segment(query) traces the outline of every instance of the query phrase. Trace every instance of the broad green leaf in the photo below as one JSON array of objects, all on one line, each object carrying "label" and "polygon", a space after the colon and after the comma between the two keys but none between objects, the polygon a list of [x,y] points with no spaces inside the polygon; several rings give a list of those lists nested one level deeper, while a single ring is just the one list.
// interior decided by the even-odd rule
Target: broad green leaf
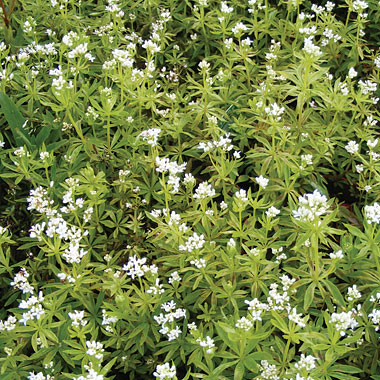
[{"label": "broad green leaf", "polygon": [[312,303],[314,298],[314,294],[316,285],[313,281],[307,288],[304,297],[304,311],[306,312]]},{"label": "broad green leaf", "polygon": [[234,375],[234,380],[242,380],[244,375],[245,369],[243,362],[239,362],[236,366],[235,368]]},{"label": "broad green leaf", "polygon": [[0,101],[1,111],[4,115],[12,132],[15,142],[19,146],[28,145],[30,149],[31,145],[30,137],[27,131],[23,127],[25,120],[21,114],[18,108],[8,96],[4,93],[0,92]]}]

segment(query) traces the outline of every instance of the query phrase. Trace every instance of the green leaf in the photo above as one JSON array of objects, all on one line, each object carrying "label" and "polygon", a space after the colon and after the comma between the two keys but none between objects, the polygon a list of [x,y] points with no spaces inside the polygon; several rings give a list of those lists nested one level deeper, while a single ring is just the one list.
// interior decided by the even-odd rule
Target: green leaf
[{"label": "green leaf", "polygon": [[343,297],[340,292],[336,285],[334,285],[331,281],[327,280],[323,280],[322,282],[328,289],[332,296],[340,305],[344,306],[345,304]]},{"label": "green leaf", "polygon": [[366,241],[368,240],[368,238],[365,233],[364,233],[358,228],[354,226],[348,224],[344,224],[344,225],[351,234],[357,237],[358,237],[363,240]]},{"label": "green leaf", "polygon": [[19,110],[9,97],[4,93],[0,92],[0,101],[1,111],[4,115],[8,123],[13,135],[15,142],[18,146],[22,146],[25,144],[30,147],[32,146],[29,134],[23,128],[25,121]]},{"label": "green leaf", "polygon": [[43,143],[46,141],[50,134],[52,130],[53,129],[49,126],[44,126],[38,134],[35,140],[36,142],[37,147],[41,147],[42,143]]},{"label": "green leaf", "polygon": [[312,282],[308,287],[305,293],[304,298],[304,311],[306,312],[310,306],[313,301],[314,297],[315,287],[316,287],[316,283]]},{"label": "green leaf", "polygon": [[244,375],[245,369],[243,362],[239,362],[236,366],[235,368],[234,375],[234,380],[242,380]]},{"label": "green leaf", "polygon": [[362,369],[353,366],[347,365],[339,364],[337,365],[333,365],[335,366],[331,367],[331,370],[346,373],[359,373],[363,372]]}]

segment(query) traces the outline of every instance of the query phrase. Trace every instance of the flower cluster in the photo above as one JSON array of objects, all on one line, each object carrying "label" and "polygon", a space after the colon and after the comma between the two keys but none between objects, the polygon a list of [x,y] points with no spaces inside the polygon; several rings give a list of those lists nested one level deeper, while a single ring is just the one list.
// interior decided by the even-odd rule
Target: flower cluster
[{"label": "flower cluster", "polygon": [[325,214],[328,210],[327,197],[319,193],[317,189],[313,193],[309,193],[299,197],[299,206],[297,210],[293,210],[293,214],[295,219],[303,221],[313,222],[317,218]]},{"label": "flower cluster", "polygon": [[206,352],[209,354],[211,354],[213,351],[214,346],[215,348],[214,340],[208,336],[207,335],[205,339],[200,338],[196,339],[200,346],[206,348]]},{"label": "flower cluster", "polygon": [[245,318],[247,317],[242,317],[235,323],[235,327],[243,330],[248,331],[253,327],[253,322],[249,319]]},{"label": "flower cluster", "polygon": [[44,299],[42,292],[39,292],[38,297],[33,295],[31,296],[26,300],[22,300],[19,305],[18,307],[21,309],[28,309],[28,311],[23,313],[22,318],[18,320],[20,323],[24,323],[24,326],[30,320],[34,319],[38,320],[42,317],[41,316],[45,314],[45,310],[43,309],[42,302]]},{"label": "flower cluster", "polygon": [[[67,241],[62,257],[69,263],[80,263],[81,259],[88,253],[82,248],[80,248],[80,243],[83,238],[88,235],[88,231],[73,225],[70,227],[61,214],[51,207],[54,203],[47,195],[47,190],[41,187],[30,191],[30,196],[27,200],[29,204],[28,206],[28,210],[36,209],[39,212],[46,215],[48,222],[38,223],[32,226],[29,231],[31,238],[36,238],[40,241],[42,241],[44,232],[48,238],[53,238],[58,237],[60,240]],[[70,188],[63,197],[63,203],[68,203],[69,207],[64,206],[61,210],[63,212],[69,212],[77,207],[81,208],[83,205],[83,200],[79,199],[75,202],[76,206],[74,206],[74,202],[72,198],[72,191]],[[87,214],[85,212],[85,219],[89,219],[88,211]]]},{"label": "flower cluster", "polygon": [[201,250],[205,243],[204,234],[198,235],[195,231],[192,236],[189,237],[184,245],[180,245],[179,248],[180,251],[186,251],[190,253],[194,250]]},{"label": "flower cluster", "polygon": [[142,137],[143,141],[145,141],[150,145],[153,147],[157,145],[158,138],[161,132],[161,129],[157,128],[152,128],[141,132],[138,136],[138,137]]},{"label": "flower cluster", "polygon": [[95,341],[86,341],[87,351],[86,350],[87,355],[92,356],[96,359],[100,361],[104,360],[103,359],[103,354],[104,350],[103,348],[103,344],[100,343]]},{"label": "flower cluster", "polygon": [[199,199],[199,200],[208,198],[212,198],[216,194],[215,190],[212,186],[212,185],[206,182],[201,182],[203,183],[200,183],[195,191],[195,193],[193,196],[194,199]]},{"label": "flower cluster", "polygon": [[169,363],[165,363],[161,365],[157,365],[156,370],[153,374],[153,376],[157,377],[159,380],[174,379],[176,376],[176,368],[174,364],[171,367]]},{"label": "flower cluster", "polygon": [[84,327],[87,323],[87,322],[84,318],[84,311],[82,310],[83,311],[74,310],[73,314],[69,312],[68,315],[72,321],[72,326],[77,327],[81,326]]},{"label": "flower cluster", "polygon": [[177,320],[181,318],[186,318],[186,309],[176,308],[176,304],[173,300],[162,304],[161,308],[166,313],[161,313],[157,316],[154,316],[155,321],[159,324],[161,328],[159,331],[162,334],[167,336],[169,341],[175,340],[179,337],[182,332],[179,327],[175,322]]},{"label": "flower cluster", "polygon": [[366,205],[364,208],[364,212],[366,220],[368,224],[373,224],[371,223],[379,224],[380,222],[380,203],[379,205],[376,201],[372,206]]},{"label": "flower cluster", "polygon": [[268,364],[270,363],[266,360],[262,360],[260,363],[259,368],[261,372],[259,378],[259,380],[280,380],[279,373],[280,375],[280,368],[273,364]]},{"label": "flower cluster", "polygon": [[10,331],[14,329],[16,327],[17,319],[16,317],[9,315],[11,316],[8,316],[7,320],[4,321],[0,320],[0,331]]},{"label": "flower cluster", "polygon": [[131,257],[130,257],[127,263],[123,265],[122,269],[128,273],[126,274],[134,280],[136,276],[137,277],[143,277],[146,273],[157,274],[158,270],[157,266],[153,264],[149,266],[145,264],[147,260],[145,257],[140,259],[135,255]]},{"label": "flower cluster", "polygon": [[199,143],[198,148],[199,149],[203,150],[205,152],[209,152],[213,150],[218,148],[226,152],[230,151],[233,149],[233,145],[231,144],[232,140],[230,139],[229,135],[231,134],[227,133],[225,135],[220,137],[219,140],[215,140],[207,142],[208,143],[204,142]]},{"label": "flower cluster", "polygon": [[177,193],[179,191],[180,177],[177,175],[184,172],[186,168],[186,163],[180,164],[182,165],[177,164],[177,162],[170,162],[168,158],[162,158],[156,157],[156,163],[157,167],[156,170],[157,172],[164,173],[169,172],[169,177],[167,182],[167,186],[168,185],[172,186],[171,192],[173,193]]},{"label": "flower cluster", "polygon": [[355,318],[352,310],[351,310],[347,312],[335,313],[332,314],[330,319],[330,323],[334,325],[336,329],[342,337],[346,335],[346,330],[349,329],[353,330],[358,324],[358,323]]},{"label": "flower cluster", "polygon": [[24,293],[22,294],[28,293],[32,294],[34,291],[34,287],[29,284],[28,280],[29,274],[26,270],[25,268],[21,268],[21,270],[14,276],[13,281],[9,284],[12,286],[16,289],[20,290]]}]

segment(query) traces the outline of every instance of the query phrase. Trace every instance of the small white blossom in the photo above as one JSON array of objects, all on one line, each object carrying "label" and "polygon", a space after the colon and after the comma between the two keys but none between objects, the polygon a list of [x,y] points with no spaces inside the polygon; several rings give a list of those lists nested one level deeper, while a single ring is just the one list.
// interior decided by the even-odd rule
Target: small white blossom
[{"label": "small white blossom", "polygon": [[255,177],[256,182],[264,189],[266,188],[269,182],[269,179],[266,178],[261,175],[259,177]]},{"label": "small white blossom", "polygon": [[98,360],[102,362],[104,349],[103,348],[103,344],[100,343],[95,341],[86,341],[87,350],[86,352],[89,356],[93,356]]},{"label": "small white blossom", "polygon": [[145,141],[150,145],[153,147],[157,145],[158,138],[161,132],[161,129],[157,128],[152,128],[141,132],[138,136],[138,137],[142,137],[143,141]]},{"label": "small white blossom", "polygon": [[357,153],[359,150],[359,144],[352,140],[345,146],[346,151],[351,154]]},{"label": "small white blossom", "polygon": [[318,217],[324,214],[328,211],[327,202],[328,201],[326,196],[322,195],[316,190],[312,193],[309,193],[299,197],[299,207],[297,210],[293,210],[293,214],[296,219],[303,221],[314,221]]},{"label": "small white blossom", "polygon": [[304,369],[309,372],[313,369],[316,368],[315,362],[318,359],[310,355],[306,356],[303,354],[302,353],[299,362],[294,365],[294,367],[298,370]]},{"label": "small white blossom", "polygon": [[373,140],[368,140],[367,143],[368,147],[372,148],[372,149],[376,147],[378,143],[378,139],[376,137],[376,139],[372,141]]},{"label": "small white blossom", "polygon": [[156,370],[153,374],[153,376],[158,378],[159,380],[163,380],[175,378],[176,376],[176,368],[174,364],[171,367],[169,363],[165,363],[161,365],[157,365]]},{"label": "small white blossom", "polygon": [[379,205],[376,201],[373,205],[373,206],[366,205],[364,208],[364,212],[367,223],[370,224],[374,223],[379,224],[380,222],[380,203]]},{"label": "small white blossom", "polygon": [[343,251],[341,250],[339,250],[335,252],[331,252],[329,255],[331,259],[341,259],[345,256],[343,256]]},{"label": "small white blossom", "polygon": [[356,70],[352,67],[349,69],[348,76],[351,79],[355,78],[358,74]]},{"label": "small white blossom", "polygon": [[248,30],[248,27],[243,24],[242,22],[238,22],[232,29],[232,33],[236,36],[239,36]]},{"label": "small white blossom", "polygon": [[265,211],[267,212],[265,212],[268,218],[272,218],[275,217],[280,214],[280,209],[279,211],[276,207],[272,206],[267,210]]},{"label": "small white blossom", "polygon": [[253,325],[252,321],[246,318],[247,317],[242,317],[236,322],[235,327],[243,330],[248,331],[253,327]]},{"label": "small white blossom", "polygon": [[193,196],[194,199],[202,199],[211,198],[216,195],[215,189],[213,189],[212,185],[206,182],[201,182],[198,187],[195,191],[195,193]]},{"label": "small white blossom", "polygon": [[347,312],[335,313],[332,314],[330,319],[330,323],[334,324],[336,329],[340,334],[341,336],[345,336],[346,334],[346,330],[350,328],[350,329],[354,329],[358,324],[353,315],[353,313],[351,310]]},{"label": "small white blossom", "polygon": [[198,338],[197,341],[200,345],[202,347],[207,348],[206,351],[206,352],[210,354],[213,352],[213,348],[215,347],[214,340],[209,337],[210,336],[206,336],[206,339],[204,339]]},{"label": "small white blossom", "polygon": [[360,299],[362,295],[358,290],[357,287],[357,285],[353,285],[353,286],[348,288],[347,293],[347,299],[350,301],[352,301]]}]

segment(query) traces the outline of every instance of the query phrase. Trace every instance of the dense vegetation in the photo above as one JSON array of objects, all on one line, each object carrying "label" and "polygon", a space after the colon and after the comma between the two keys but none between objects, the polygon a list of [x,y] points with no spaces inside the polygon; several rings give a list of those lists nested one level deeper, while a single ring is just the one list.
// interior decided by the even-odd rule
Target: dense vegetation
[{"label": "dense vegetation", "polygon": [[212,0],[18,0],[1,1],[0,85],[0,379],[5,380],[84,380],[139,379],[281,380],[380,379],[379,352],[380,304],[380,146],[379,141],[380,5],[378,0],[324,1],[317,5],[307,1],[231,0],[225,3]]}]

